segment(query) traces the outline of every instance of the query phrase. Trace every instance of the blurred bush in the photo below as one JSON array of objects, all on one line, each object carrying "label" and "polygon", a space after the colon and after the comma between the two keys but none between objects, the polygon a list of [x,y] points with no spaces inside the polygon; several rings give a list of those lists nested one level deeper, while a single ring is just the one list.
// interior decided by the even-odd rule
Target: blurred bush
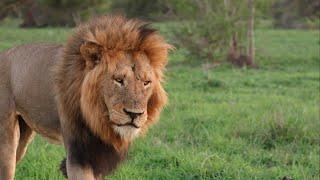
[{"label": "blurred bush", "polygon": [[[243,18],[247,14],[240,14],[243,12],[238,10],[245,6],[247,1],[243,0],[234,1],[228,0],[0,0],[0,21],[9,15],[23,20],[22,27],[29,27],[56,26],[72,26],[88,18],[97,14],[109,13],[115,11],[123,13],[130,17],[136,17],[155,21],[164,20],[184,20],[193,21],[191,20],[201,21],[200,24],[206,21],[215,24],[219,30],[224,25],[219,19],[226,17],[224,13],[229,13],[230,18],[230,12],[236,8],[236,13],[232,12],[231,13],[239,18]],[[320,0],[255,0],[256,10],[256,17],[267,20],[274,19],[275,26],[289,28],[298,28],[313,27],[318,25],[314,22],[318,21],[320,4]],[[236,4],[235,7],[227,9],[223,4]],[[225,24],[232,24],[233,18],[225,21]],[[202,20],[203,17],[208,20]],[[218,20],[219,22],[212,22]]]},{"label": "blurred bush", "polygon": [[179,16],[192,17],[194,9],[193,5],[190,0],[152,0],[154,1],[146,0],[107,0],[109,1],[101,0],[4,0],[0,2],[0,20],[7,16],[13,16],[21,18],[23,20],[22,27],[32,27],[55,26],[73,26],[80,22],[85,20],[89,17],[99,14],[103,14],[113,12],[118,12],[125,14],[129,17],[137,17],[150,20],[163,20],[174,19]]},{"label": "blurred bush", "polygon": [[147,0],[117,0],[112,3],[111,9],[125,13],[127,16],[132,17],[137,17],[145,19],[158,20],[163,20],[174,19],[178,16],[182,16],[189,17],[193,15],[195,11],[195,7],[193,5],[192,1],[188,0],[151,0],[153,1]]},{"label": "blurred bush", "polygon": [[218,60],[225,56],[227,52],[231,38],[235,35],[239,41],[239,45],[243,50],[245,41],[244,37],[246,30],[247,15],[248,13],[246,4],[244,0],[234,1],[228,1],[226,0],[222,1],[200,0],[193,0],[194,6],[197,9],[192,19],[183,21],[182,28],[175,29],[176,38],[178,43],[177,45],[182,45],[188,49],[192,54],[199,57],[209,63],[212,61]]},{"label": "blurred bush", "polygon": [[276,2],[275,2],[272,8],[272,14],[274,19],[274,23],[275,27],[286,28],[300,28],[298,29],[313,28],[311,29],[319,28],[320,6],[320,1],[318,0],[280,0]]},{"label": "blurred bush", "polygon": [[105,2],[102,0],[4,0],[0,2],[0,20],[7,16],[11,16],[18,17],[22,19],[21,27],[32,27],[55,26],[72,26],[93,15],[99,14],[102,8],[105,10],[108,9],[110,2]]},{"label": "blurred bush", "polygon": [[98,12],[94,9],[103,3],[103,0],[28,0],[28,2],[23,5],[21,9],[22,14],[23,22],[21,26],[25,27],[34,26],[40,27],[43,26],[72,26],[81,22],[82,20],[87,18],[97,13]]}]

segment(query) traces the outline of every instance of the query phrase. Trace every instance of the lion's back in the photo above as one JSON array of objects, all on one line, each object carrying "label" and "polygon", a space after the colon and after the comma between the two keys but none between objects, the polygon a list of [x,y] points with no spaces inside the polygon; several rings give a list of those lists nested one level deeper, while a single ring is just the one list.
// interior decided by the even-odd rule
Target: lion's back
[{"label": "lion's back", "polygon": [[62,45],[46,44],[38,44],[30,44],[18,46],[10,49],[3,53],[8,64],[9,72],[10,86],[14,100],[18,112],[22,114],[26,120],[28,124],[32,126],[39,133],[52,139],[60,133],[60,125],[57,110],[54,99],[53,84],[53,78],[51,70],[58,58],[60,58],[62,54]]},{"label": "lion's back", "polygon": [[[19,99],[19,95],[29,92],[28,95],[34,95],[34,99],[41,97],[41,91],[48,91],[45,93],[50,93],[52,88],[53,80],[52,76],[51,69],[54,65],[58,57],[61,50],[61,46],[57,45],[45,44],[26,44],[28,45],[23,45],[12,48],[5,52],[6,59],[9,64],[9,70],[10,82],[13,95]],[[37,94],[33,94],[32,92],[37,92]]]}]

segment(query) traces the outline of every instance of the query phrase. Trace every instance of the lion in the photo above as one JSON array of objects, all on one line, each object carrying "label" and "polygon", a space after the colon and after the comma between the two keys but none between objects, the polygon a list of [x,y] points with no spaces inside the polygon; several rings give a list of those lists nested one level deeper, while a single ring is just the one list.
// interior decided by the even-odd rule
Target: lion
[{"label": "lion", "polygon": [[165,41],[158,31],[145,22],[116,15],[104,15],[93,19],[78,26],[64,45],[45,43],[37,43],[17,46],[0,54],[0,176],[0,180],[10,180],[14,178],[16,164],[24,155],[30,142],[37,133],[54,143],[63,145],[66,151],[66,160],[62,162],[61,167],[66,169],[65,175],[71,180],[92,179],[101,179],[112,172],[125,157],[131,142],[140,135],[146,133],[148,127],[156,122],[167,100],[167,96],[163,86],[163,75],[167,62],[169,52],[173,47]]}]

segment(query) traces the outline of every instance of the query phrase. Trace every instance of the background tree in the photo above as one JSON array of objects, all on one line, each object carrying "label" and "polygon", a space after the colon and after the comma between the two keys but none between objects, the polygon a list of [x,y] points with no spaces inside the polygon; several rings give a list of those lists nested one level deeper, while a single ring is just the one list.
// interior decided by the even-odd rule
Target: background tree
[{"label": "background tree", "polygon": [[279,0],[274,3],[271,10],[274,19],[274,23],[275,27],[282,28],[317,28],[319,27],[320,7],[320,1],[318,0]]},{"label": "background tree", "polygon": [[72,26],[76,24],[82,20],[80,19],[85,19],[95,14],[101,9],[101,4],[105,11],[105,7],[110,3],[102,3],[103,0],[5,0],[0,2],[0,20],[13,13],[13,11],[21,17],[22,21],[21,27],[32,27],[55,26]]},{"label": "background tree", "polygon": [[[231,17],[237,16],[244,20],[248,13],[242,14],[237,10],[245,8],[246,1],[242,0],[237,1],[225,0],[160,0],[110,0],[106,1],[102,0],[1,0],[0,5],[0,20],[8,16],[20,17],[23,21],[22,26],[26,27],[57,26],[72,26],[84,20],[93,15],[107,13],[114,11],[120,11],[130,17],[136,17],[144,19],[160,21],[167,20],[190,20],[188,21],[198,20],[213,10],[217,16],[224,10],[222,14]],[[320,1],[316,0],[260,0],[255,2],[255,17],[261,19],[273,22],[276,27],[285,28],[317,28],[319,24],[319,18]],[[224,8],[220,5],[224,3]],[[233,18],[229,18],[228,23]],[[221,6],[224,9],[219,9]]]},{"label": "background tree", "polygon": [[248,0],[248,7],[249,13],[248,22],[247,39],[248,43],[247,52],[248,60],[248,64],[253,64],[255,56],[254,36],[254,13],[255,9],[254,4],[254,0]]},{"label": "background tree", "polygon": [[222,1],[198,0],[193,0],[194,5],[196,8],[194,19],[185,21],[183,27],[178,29],[176,33],[176,36],[179,42],[185,46],[192,54],[200,57],[205,60],[206,63],[213,63],[225,59],[227,53],[230,52],[230,40],[235,44],[233,52],[235,56],[234,59],[236,61],[240,54],[245,54],[244,50],[246,46],[246,41],[245,34],[247,27],[248,8],[244,0],[236,1],[232,1],[226,0]]},{"label": "background tree", "polygon": [[156,20],[160,20],[173,19],[178,17],[176,16],[186,16],[191,15],[188,13],[194,9],[192,1],[188,0],[151,0],[153,1],[147,0],[114,0],[110,8],[114,11],[119,11],[125,14],[130,17],[138,17],[143,19]]}]

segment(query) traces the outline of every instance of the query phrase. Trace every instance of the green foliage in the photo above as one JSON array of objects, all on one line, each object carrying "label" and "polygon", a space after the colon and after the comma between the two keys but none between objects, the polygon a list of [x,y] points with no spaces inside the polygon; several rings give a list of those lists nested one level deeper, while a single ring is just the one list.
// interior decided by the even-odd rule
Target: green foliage
[{"label": "green foliage", "polygon": [[319,28],[319,18],[320,14],[319,10],[320,6],[320,1],[314,0],[282,0],[275,2],[272,9],[272,13],[274,17],[275,21],[275,23],[274,21],[276,27],[287,28],[311,28],[315,29]]},{"label": "green foliage", "polygon": [[154,1],[146,0],[115,0],[117,1],[113,1],[111,8],[114,10],[119,10],[125,14],[130,17],[137,17],[151,19],[159,19],[168,17],[173,18],[173,17],[178,15],[178,14],[182,16],[190,16],[195,10],[193,5],[190,0],[152,0]]},{"label": "green foliage", "polygon": [[203,60],[211,61],[219,59],[226,55],[231,38],[233,34],[237,34],[237,35],[240,40],[239,42],[243,43],[243,35],[245,34],[245,30],[247,13],[246,3],[242,3],[245,1],[231,1],[226,3],[223,1],[215,1],[206,0],[202,1],[196,1],[197,12],[192,21],[184,21],[183,27],[176,29],[176,33],[177,41],[189,50],[192,54],[202,58]]},{"label": "green foliage", "polygon": [[275,0],[256,0],[254,1],[255,5],[255,11],[256,9],[255,14],[256,14],[255,18],[270,19],[272,12],[271,14],[272,5],[277,1]]},{"label": "green foliage", "polygon": [[100,0],[93,0],[95,1],[89,0],[37,0],[38,3],[41,4],[52,7],[53,8],[62,8],[60,7],[69,8],[73,8],[75,9],[84,6],[88,6],[97,4],[97,3],[102,1]]},{"label": "green foliage", "polygon": [[[107,2],[103,2],[103,0],[29,0],[27,1],[22,1],[14,3],[10,3],[7,5],[8,9],[3,16],[9,15],[10,9],[16,13],[21,17],[23,22],[19,26],[26,27],[33,27],[56,26],[73,26],[90,17],[97,13],[101,13],[101,7],[105,10],[111,5]],[[1,18],[1,12],[0,14],[0,20]],[[0,6],[1,9],[1,3]]]},{"label": "green foliage", "polygon": [[114,2],[112,5],[113,10],[114,9],[118,9],[122,11],[130,17],[139,17],[154,16],[165,13],[167,10],[168,12],[168,8],[166,5],[165,1],[159,0],[150,1],[146,0],[119,0]]},{"label": "green foliage", "polygon": [[[320,173],[319,168],[320,123],[319,110],[320,106],[319,83],[319,31],[279,30],[256,30],[256,37],[257,59],[262,64],[260,70],[248,69],[234,69],[228,65],[222,65],[208,72],[212,78],[209,83],[204,78],[198,59],[193,59],[184,48],[179,48],[170,58],[165,87],[169,95],[169,105],[164,111],[158,124],[153,127],[146,136],[134,142],[129,153],[128,158],[110,178],[111,179],[230,179],[281,179],[286,176],[296,179],[319,179]],[[16,180],[35,179],[63,179],[58,167],[65,154],[62,147],[50,144],[38,136],[31,144],[26,156],[18,166]],[[65,42],[67,37],[71,33],[70,29],[57,28],[27,29],[8,28],[1,26],[0,31],[0,49],[3,50],[19,44],[40,41]],[[155,25],[168,37],[172,35],[172,25],[165,23]],[[177,23],[173,24],[178,27]]]}]

